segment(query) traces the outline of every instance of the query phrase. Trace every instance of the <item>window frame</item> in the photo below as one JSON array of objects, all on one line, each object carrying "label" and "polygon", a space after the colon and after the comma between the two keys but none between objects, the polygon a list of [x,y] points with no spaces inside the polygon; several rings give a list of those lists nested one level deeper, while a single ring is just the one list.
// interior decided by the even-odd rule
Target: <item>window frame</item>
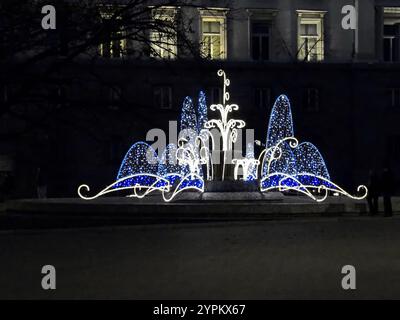
[{"label": "window frame", "polygon": [[[394,56],[394,41],[396,38],[395,36],[391,36],[387,35],[384,34],[383,39],[383,58],[384,62],[395,62],[399,60],[399,59],[396,60]],[[390,46],[390,57],[389,59],[385,59],[385,40],[389,40]]]},{"label": "window frame", "polygon": [[[272,104],[271,106],[272,100],[272,91],[271,87],[262,87],[258,86],[253,88],[253,92],[254,106],[256,110],[265,110],[266,107],[268,110],[272,109]],[[257,105],[257,97],[260,92],[260,96],[258,100],[259,102]]]},{"label": "window frame", "polygon": [[[382,54],[381,58],[383,62],[387,62],[391,63],[396,62],[400,62],[400,6],[398,7],[383,7],[382,38],[381,48],[382,50]],[[398,29],[396,35],[390,35],[385,33],[385,26],[395,26],[396,24]],[[390,59],[388,60],[385,59],[385,46],[386,40],[390,40],[390,44],[391,48],[390,53]],[[397,49],[396,46],[396,41],[397,39]]]},{"label": "window frame", "polygon": [[[178,56],[178,36],[176,32],[172,32],[175,34],[172,38],[167,36],[164,46],[162,46],[152,43],[153,39],[157,38],[162,39],[162,35],[168,34],[157,30],[151,30],[149,35],[151,43],[150,57],[158,59],[176,59]],[[152,19],[165,20],[171,19],[171,21],[177,23],[177,16],[179,8],[177,7],[160,7],[152,10]],[[158,41],[164,41],[163,39]],[[159,54],[155,54],[156,51]],[[168,55],[164,55],[165,52]]]},{"label": "window frame", "polygon": [[[222,104],[223,94],[223,89],[219,86],[208,86],[206,90],[206,94],[211,105],[212,104]],[[216,97],[215,93],[218,92],[218,99],[216,99]]]},{"label": "window frame", "polygon": [[[199,21],[200,25],[199,27],[200,33],[199,42],[200,40],[201,55],[205,58],[212,60],[223,60],[227,59],[227,23],[226,19],[227,9],[210,9],[208,10],[200,10],[200,17]],[[219,22],[219,28],[220,46],[221,50],[219,55],[217,57],[209,56],[207,52],[205,55],[204,48],[204,37],[208,36],[212,37],[217,35],[214,33],[210,33],[206,35],[203,29],[203,22]]]},{"label": "window frame", "polygon": [[[266,20],[252,19],[250,23],[250,48],[251,46],[250,53],[251,59],[254,61],[270,61],[271,57],[271,22],[270,20]],[[253,30],[253,25],[259,23],[265,23],[268,27],[268,33],[254,33]],[[263,59],[262,56],[262,40],[263,36],[267,38],[268,46],[267,59]],[[259,58],[255,59],[253,54],[254,52],[254,41],[253,41],[256,36],[258,38],[259,46]]]},{"label": "window frame", "polygon": [[[312,113],[317,113],[321,111],[321,91],[319,88],[310,86],[305,88],[303,104],[303,109],[305,112]],[[312,107],[311,102],[311,92],[314,92],[315,95],[314,100],[314,104]]]},{"label": "window frame", "polygon": [[388,154],[389,158],[396,161],[400,160],[400,135],[399,135],[393,134],[395,135],[389,135],[386,139],[386,151]]},{"label": "window frame", "polygon": [[388,95],[389,93],[390,97],[390,104],[388,104],[388,107],[391,109],[400,109],[400,87],[391,87],[386,89]]},{"label": "window frame", "polygon": [[[118,59],[122,58],[126,55],[127,45],[127,41],[126,37],[121,39],[117,40],[107,40],[107,44],[109,44],[109,56],[105,54],[105,48],[106,43],[102,41],[99,45],[99,53],[102,58],[109,59]],[[100,17],[103,21],[109,19],[113,16],[115,7],[120,7],[124,5],[100,5],[99,8]],[[115,41],[120,41],[119,48],[119,55],[114,55],[113,51],[114,45],[113,45]],[[115,33],[121,35],[122,38],[125,33],[125,30],[120,30]],[[116,17],[116,19],[123,19],[120,17]],[[112,34],[110,34],[110,38],[112,38]]]},{"label": "window frame", "polygon": [[[153,86],[153,107],[161,110],[172,110],[173,108],[173,90],[171,85],[166,85],[160,84],[162,85],[157,85]],[[160,101],[162,103],[158,103],[159,101],[157,101],[156,96],[156,90],[160,90]],[[168,90],[168,100],[167,105],[164,103],[165,99],[165,92],[167,92]]]},{"label": "window frame", "polygon": [[8,102],[9,98],[9,86],[6,84],[1,87],[1,95],[2,101],[5,105]]},{"label": "window frame", "polygon": [[117,85],[113,85],[108,87],[107,105],[108,109],[115,111],[119,110],[121,106],[122,100],[123,90],[121,86]]},{"label": "window frame", "polygon": [[[327,11],[297,10],[298,19],[297,20],[297,56],[298,60],[306,62],[319,62],[325,60],[325,41],[324,18]],[[301,25],[317,25],[317,36],[309,35],[301,35],[300,31],[301,29]],[[306,39],[318,39],[314,47],[310,53],[306,53],[302,54],[303,50],[302,48],[304,43]],[[318,51],[314,54],[312,54],[313,49],[314,50]],[[315,55],[317,59],[312,59]]]}]

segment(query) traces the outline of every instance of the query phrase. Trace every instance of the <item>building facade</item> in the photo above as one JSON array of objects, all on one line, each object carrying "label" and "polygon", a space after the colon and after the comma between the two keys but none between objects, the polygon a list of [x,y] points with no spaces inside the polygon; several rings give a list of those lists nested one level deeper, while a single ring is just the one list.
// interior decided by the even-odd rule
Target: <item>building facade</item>
[{"label": "building facade", "polygon": [[[395,0],[347,1],[280,0],[214,1],[195,2],[199,7],[170,7],[154,10],[153,18],[173,20],[183,16],[190,21],[191,31],[189,38],[198,45],[202,59],[193,58],[187,51],[182,49],[172,32],[151,31],[146,35],[154,41],[151,50],[143,50],[143,54],[130,55],[130,48],[137,48],[138,44],[122,40],[105,41],[98,48],[99,57],[90,76],[82,71],[88,62],[83,55],[77,61],[75,67],[68,70],[71,74],[80,74],[79,80],[67,84],[53,85],[45,90],[52,93],[59,108],[60,119],[68,119],[74,126],[61,126],[50,134],[44,133],[39,140],[41,158],[49,159],[49,194],[57,196],[75,194],[76,186],[84,181],[100,187],[115,178],[120,161],[133,142],[146,139],[146,131],[156,127],[168,131],[169,120],[177,120],[183,99],[188,95],[195,99],[200,89],[206,92],[208,105],[221,100],[221,84],[215,72],[222,67],[231,79],[231,100],[240,105],[239,115],[247,122],[247,127],[255,129],[255,138],[264,142],[266,138],[269,113],[277,96],[285,93],[291,101],[296,135],[301,141],[307,140],[317,145],[325,159],[332,178],[340,184],[350,188],[361,182],[366,183],[369,171],[390,167],[396,176],[400,177],[400,81],[400,28],[400,2]],[[32,196],[35,168],[22,165],[32,152],[26,139],[21,145],[4,146],[4,156],[15,158],[13,168],[17,181],[23,181],[15,193]],[[356,29],[343,29],[342,20],[348,12],[342,13],[342,9],[349,4],[356,9]],[[93,73],[106,79],[101,86],[93,80]],[[102,15],[107,20],[107,11]]]}]

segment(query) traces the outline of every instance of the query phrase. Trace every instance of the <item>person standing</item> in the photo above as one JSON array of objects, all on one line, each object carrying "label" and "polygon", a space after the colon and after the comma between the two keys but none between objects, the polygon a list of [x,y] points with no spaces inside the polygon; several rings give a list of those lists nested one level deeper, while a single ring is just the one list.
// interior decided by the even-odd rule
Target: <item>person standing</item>
[{"label": "person standing", "polygon": [[39,199],[43,199],[47,198],[47,172],[45,169],[45,167],[39,167],[37,170],[37,195]]},{"label": "person standing", "polygon": [[369,209],[370,215],[374,216],[377,215],[378,211],[378,206],[379,188],[379,184],[377,175],[375,171],[371,170],[369,173],[368,186],[368,193],[367,198]]},{"label": "person standing", "polygon": [[393,215],[392,208],[391,197],[393,193],[394,185],[393,176],[390,169],[386,167],[383,171],[382,178],[382,192],[383,196],[384,214],[385,218]]}]

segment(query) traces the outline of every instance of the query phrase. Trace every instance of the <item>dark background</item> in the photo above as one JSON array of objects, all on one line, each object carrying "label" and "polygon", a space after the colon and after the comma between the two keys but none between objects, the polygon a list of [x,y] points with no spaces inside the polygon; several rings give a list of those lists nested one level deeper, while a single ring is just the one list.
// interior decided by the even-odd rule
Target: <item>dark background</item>
[{"label": "dark background", "polygon": [[[37,167],[45,171],[49,197],[76,196],[76,189],[82,182],[99,186],[109,184],[115,177],[121,161],[132,142],[145,139],[147,130],[154,128],[168,129],[168,120],[178,120],[183,99],[188,95],[196,99],[200,89],[206,91],[208,104],[221,98],[221,83],[215,72],[222,67],[231,79],[231,101],[240,104],[239,114],[256,133],[256,138],[265,142],[270,111],[276,97],[283,92],[291,99],[296,137],[301,141],[310,141],[318,147],[326,162],[333,181],[349,189],[368,181],[368,173],[372,168],[379,173],[385,167],[390,167],[395,178],[400,175],[400,130],[398,123],[400,112],[400,97],[398,24],[383,10],[396,6],[396,1],[372,1],[359,6],[359,26],[357,45],[354,31],[340,29],[342,2],[316,1],[136,1],[114,2],[53,1],[57,11],[57,30],[41,29],[41,1],[2,1],[0,25],[0,105],[0,151],[3,198],[36,197]],[[296,22],[298,9],[324,10],[324,60],[318,61],[298,56]],[[199,39],[200,12],[209,6],[230,9],[226,16],[226,58],[213,60],[202,54]],[[270,20],[267,54],[255,55],[251,24],[262,19],[263,13]],[[152,29],[177,35],[177,55],[172,59],[164,59],[154,47],[164,45],[148,37]],[[150,19],[154,8],[161,10],[165,6],[181,7],[174,22]],[[244,15],[252,10],[268,10],[259,15]],[[271,8],[278,12],[271,21],[268,15]],[[105,8],[110,12],[106,18],[98,13]],[[392,46],[386,40],[390,35]]]}]

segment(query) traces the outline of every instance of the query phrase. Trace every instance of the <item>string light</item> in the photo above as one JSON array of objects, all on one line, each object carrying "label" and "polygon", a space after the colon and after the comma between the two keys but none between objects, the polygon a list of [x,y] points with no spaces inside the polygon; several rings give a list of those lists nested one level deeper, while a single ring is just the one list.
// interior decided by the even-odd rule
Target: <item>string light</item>
[{"label": "string light", "polygon": [[208,120],[207,107],[206,100],[206,96],[204,92],[200,90],[198,100],[197,125],[198,125],[197,129],[197,133],[200,133],[202,129],[206,128],[205,127],[205,124]]},{"label": "string light", "polygon": [[254,156],[254,148],[253,144],[249,143],[248,142],[246,149],[246,157],[242,159],[233,159],[232,162],[235,166],[234,171],[234,179],[238,181],[238,171],[240,167],[242,168],[243,176],[242,180],[247,181],[252,181],[256,179],[257,179],[257,170],[259,162]]},{"label": "string light", "polygon": [[316,146],[309,142],[303,142],[296,147],[293,152],[294,157],[296,162],[297,170],[297,174],[307,173],[312,174],[316,176],[320,176],[330,180],[330,176],[324,160],[322,156]]},{"label": "string light", "polygon": [[[294,133],[292,115],[289,99],[284,95],[280,95],[276,100],[272,109],[269,122],[266,145],[267,147],[263,152],[264,156],[263,161],[262,179],[260,183],[261,191],[268,191],[276,189],[280,191],[294,190],[304,194],[317,201],[322,201],[326,199],[329,191],[335,192],[349,197],[355,199],[362,199],[366,197],[368,191],[366,187],[362,185],[357,188],[357,191],[364,193],[360,196],[353,196],[337,185],[331,182],[329,173],[323,158],[316,146],[309,142],[298,143],[294,137]],[[322,194],[319,198],[314,194]]]},{"label": "string light", "polygon": [[148,174],[157,175],[159,160],[157,154],[153,148],[145,142],[140,141],[133,144],[126,154],[123,160],[117,175],[117,180],[123,179],[124,177],[131,176],[135,176],[130,179],[125,180],[115,186],[116,188],[139,184],[148,186],[154,184],[154,177],[146,175]]},{"label": "string light", "polygon": [[[330,180],[330,176],[322,156],[316,146],[309,142],[304,142],[298,145],[293,149],[288,142],[284,141],[280,145],[275,151],[280,153],[278,158],[272,162],[268,173],[281,173],[286,175],[290,175],[295,177],[300,176],[300,180],[304,180],[308,176],[308,184],[319,186],[321,181],[317,178],[311,179],[309,175],[320,176]],[[266,145],[272,149],[267,155],[266,159],[270,158],[275,146],[281,141],[294,136],[294,132],[291,108],[290,101],[286,95],[280,95],[276,100],[272,109],[268,127],[267,141]],[[266,175],[267,166],[264,166],[263,174]],[[289,179],[285,179],[286,183],[290,184],[293,182]],[[305,176],[301,177],[304,173]]]},{"label": "string light", "polygon": [[180,129],[182,131],[186,129],[187,130],[192,130],[197,131],[197,118],[196,111],[193,104],[192,99],[189,97],[185,97],[184,101],[183,102],[181,114]]},{"label": "string light", "polygon": [[[180,133],[177,146],[173,144],[169,144],[162,154],[160,159],[153,148],[144,142],[138,142],[131,146],[124,158],[118,172],[116,181],[93,196],[85,196],[82,191],[91,191],[87,185],[80,185],[77,192],[82,199],[90,200],[111,192],[130,189],[134,192],[128,196],[141,198],[156,190],[161,191],[163,199],[167,202],[173,200],[179,193],[189,189],[204,192],[204,181],[202,169],[202,165],[207,165],[207,179],[213,179],[211,153],[207,145],[211,141],[213,151],[215,145],[210,129],[219,128],[223,142],[222,149],[224,153],[222,179],[223,181],[226,156],[226,151],[230,150],[232,143],[236,142],[239,128],[243,128],[245,124],[244,120],[228,119],[228,114],[239,108],[237,104],[226,104],[230,97],[229,93],[226,89],[230,85],[230,81],[223,70],[219,70],[218,75],[223,78],[223,104],[211,104],[210,109],[220,113],[220,119],[214,119],[208,120],[206,98],[203,92],[199,93],[197,109],[195,109],[191,97],[186,97],[183,102],[180,123]],[[252,143],[247,145],[245,158],[231,160],[235,165],[234,178],[238,180],[238,171],[241,166],[243,173],[243,180],[250,181],[258,178],[259,165],[261,165],[261,173],[260,190],[264,192],[273,190],[286,191],[293,190],[308,196],[316,201],[322,201],[326,199],[329,191],[347,196],[354,199],[364,199],[367,194],[367,188],[361,184],[357,189],[363,195],[357,196],[352,196],[339,186],[332,182],[324,160],[316,146],[309,142],[298,143],[294,135],[292,115],[289,99],[284,95],[280,95],[276,100],[272,109],[269,121],[266,143],[266,147],[256,160]]]},{"label": "string light", "polygon": [[272,109],[269,121],[267,134],[266,147],[269,148],[276,145],[277,143],[285,138],[294,136],[293,122],[290,103],[288,97],[285,95],[280,95],[276,100]]},{"label": "string light", "polygon": [[179,163],[178,165],[177,154],[177,146],[171,143],[167,145],[162,155],[158,166],[157,175],[161,177],[165,178],[173,185],[185,171],[185,167],[184,169]]},{"label": "string light", "polygon": [[228,116],[230,112],[238,110],[239,106],[236,104],[227,104],[230,98],[230,95],[226,88],[230,85],[230,80],[226,77],[226,73],[220,69],[217,73],[219,77],[223,77],[223,104],[212,104],[209,108],[213,111],[219,111],[220,115],[220,119],[214,119],[208,120],[205,124],[205,128],[209,129],[216,128],[220,131],[222,142],[223,159],[222,168],[222,180],[224,180],[225,172],[226,152],[231,149],[231,144],[236,142],[238,134],[237,128],[238,129],[245,127],[245,123],[243,120],[231,119],[228,120]]}]

